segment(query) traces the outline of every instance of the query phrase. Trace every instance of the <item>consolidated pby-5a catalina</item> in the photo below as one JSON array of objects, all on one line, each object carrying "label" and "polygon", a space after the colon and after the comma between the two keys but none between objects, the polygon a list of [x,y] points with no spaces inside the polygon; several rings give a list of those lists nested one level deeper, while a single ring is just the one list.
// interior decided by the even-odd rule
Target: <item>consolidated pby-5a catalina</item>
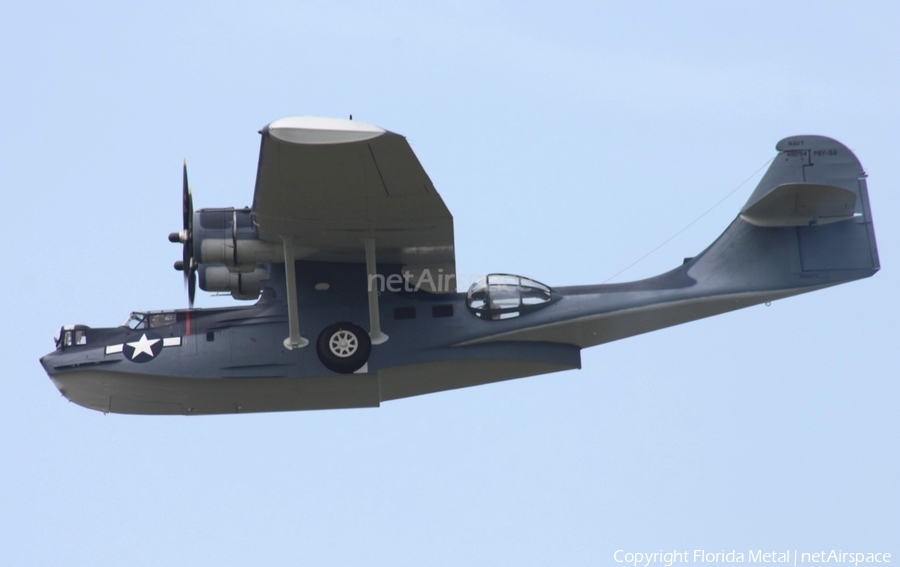
[{"label": "consolidated pby-5a catalina", "polygon": [[[77,325],[62,327],[54,350],[40,361],[59,391],[72,402],[106,413],[195,415],[363,407],[376,407],[385,401],[581,367],[580,349],[718,314],[867,277],[879,271],[879,263],[864,171],[855,155],[841,143],[823,136],[794,136],[778,141],[776,156],[749,199],[725,232],[701,253],[669,272],[637,282],[552,288],[529,278],[508,274],[489,274],[457,294],[453,218],[403,136],[357,121],[310,117],[290,117],[273,122],[261,130],[262,140],[252,207],[194,210],[185,168],[183,229],[169,237],[184,248],[176,268],[184,271],[191,309],[132,313],[120,327],[98,328]],[[236,299],[257,300],[254,305],[209,309],[192,308],[197,282],[204,291],[229,293]]]}]

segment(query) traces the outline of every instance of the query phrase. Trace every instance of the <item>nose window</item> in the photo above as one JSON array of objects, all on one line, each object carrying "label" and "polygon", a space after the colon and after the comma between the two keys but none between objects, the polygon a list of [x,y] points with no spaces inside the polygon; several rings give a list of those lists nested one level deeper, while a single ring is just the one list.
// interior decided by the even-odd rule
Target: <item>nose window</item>
[{"label": "nose window", "polygon": [[63,348],[74,346],[79,346],[86,345],[88,340],[87,333],[88,327],[84,325],[75,325],[73,326],[66,326],[62,328],[56,342],[58,348]]},{"label": "nose window", "polygon": [[499,320],[513,318],[548,305],[553,300],[552,291],[548,286],[524,277],[505,274],[491,274],[475,282],[470,288],[467,294],[467,306],[478,317],[490,320]]}]

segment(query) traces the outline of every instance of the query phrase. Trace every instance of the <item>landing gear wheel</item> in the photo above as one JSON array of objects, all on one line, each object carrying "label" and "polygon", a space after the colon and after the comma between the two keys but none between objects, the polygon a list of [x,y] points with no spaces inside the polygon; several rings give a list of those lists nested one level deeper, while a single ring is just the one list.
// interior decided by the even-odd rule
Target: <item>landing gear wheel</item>
[{"label": "landing gear wheel", "polygon": [[341,322],[326,327],[319,336],[317,343],[317,353],[323,365],[334,372],[343,373],[352,373],[365,366],[371,351],[371,341],[367,332],[355,324],[348,322]]}]

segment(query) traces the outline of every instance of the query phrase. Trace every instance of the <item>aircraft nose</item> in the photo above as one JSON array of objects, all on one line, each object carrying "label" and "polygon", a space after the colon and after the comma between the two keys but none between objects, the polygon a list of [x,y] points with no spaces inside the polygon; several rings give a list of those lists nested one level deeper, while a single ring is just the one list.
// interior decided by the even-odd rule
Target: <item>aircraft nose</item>
[{"label": "aircraft nose", "polygon": [[45,371],[49,375],[53,367],[50,363],[48,359],[52,358],[52,353],[39,358],[39,361]]},{"label": "aircraft nose", "polygon": [[44,370],[50,378],[56,388],[65,396],[66,393],[64,384],[55,374],[55,366],[53,362],[54,356],[55,353],[50,353],[40,358],[39,360]]}]

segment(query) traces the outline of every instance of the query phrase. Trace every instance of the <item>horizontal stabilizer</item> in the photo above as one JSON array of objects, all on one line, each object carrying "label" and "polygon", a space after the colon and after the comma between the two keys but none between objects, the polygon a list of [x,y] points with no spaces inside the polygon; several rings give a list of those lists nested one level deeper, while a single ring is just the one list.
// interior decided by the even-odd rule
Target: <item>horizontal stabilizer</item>
[{"label": "horizontal stabilizer", "polygon": [[821,184],[800,182],[780,184],[754,201],[749,202],[740,213],[741,218],[748,223],[762,227],[782,227],[820,225],[846,220],[853,218],[856,207],[857,196],[855,192],[841,187]]}]

